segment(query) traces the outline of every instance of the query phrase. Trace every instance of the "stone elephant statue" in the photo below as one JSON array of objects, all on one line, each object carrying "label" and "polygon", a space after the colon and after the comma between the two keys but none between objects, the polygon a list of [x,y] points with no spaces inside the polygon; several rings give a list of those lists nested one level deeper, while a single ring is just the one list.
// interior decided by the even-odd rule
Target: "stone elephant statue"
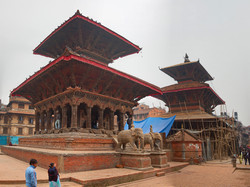
[{"label": "stone elephant statue", "polygon": [[163,142],[161,134],[159,133],[149,132],[151,133],[144,134],[144,147],[146,144],[150,144],[151,151],[156,150],[161,150],[163,147]]},{"label": "stone elephant statue", "polygon": [[135,142],[139,142],[140,141],[141,148],[144,149],[144,139],[143,132],[141,128],[131,128],[133,129],[126,130],[122,130],[117,136],[118,143],[117,145],[117,149],[121,149],[121,144],[124,151],[126,148],[126,144],[129,143],[135,152],[137,150],[137,146],[136,146]]}]

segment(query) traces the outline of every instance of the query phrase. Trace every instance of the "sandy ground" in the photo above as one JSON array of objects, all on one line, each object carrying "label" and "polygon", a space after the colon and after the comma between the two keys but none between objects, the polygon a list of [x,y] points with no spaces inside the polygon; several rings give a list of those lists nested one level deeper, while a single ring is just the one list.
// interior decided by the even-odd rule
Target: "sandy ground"
[{"label": "sandy ground", "polygon": [[248,165],[249,170],[235,170],[230,163],[218,164],[220,163],[208,163],[201,165],[191,165],[184,168],[179,171],[166,174],[165,176],[159,177],[154,177],[138,181],[117,185],[113,185],[119,187],[153,187],[151,186],[158,187],[250,187],[250,166]]},{"label": "sandy ground", "polygon": [[[62,185],[60,186],[65,187],[81,187],[83,186],[72,182],[64,182],[60,184]],[[21,185],[16,184],[14,185],[0,185],[0,187],[25,187],[27,186],[23,184]],[[38,184],[38,187],[47,187],[50,185],[47,183],[41,183],[43,184]]]}]

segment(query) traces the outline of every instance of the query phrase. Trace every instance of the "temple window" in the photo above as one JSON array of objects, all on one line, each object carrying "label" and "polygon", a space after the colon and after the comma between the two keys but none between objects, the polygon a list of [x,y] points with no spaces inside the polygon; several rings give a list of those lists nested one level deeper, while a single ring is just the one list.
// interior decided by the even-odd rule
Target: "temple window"
[{"label": "temple window", "polygon": [[8,124],[8,116],[4,116],[4,123],[7,124]]},{"label": "temple window", "polygon": [[24,109],[24,104],[23,103],[19,103],[18,106],[19,109]]},{"label": "temple window", "polygon": [[18,116],[18,123],[23,123],[23,116],[19,115],[21,116]]},{"label": "temple window", "polygon": [[29,124],[33,124],[34,119],[33,118],[29,118]]},{"label": "temple window", "polygon": [[33,128],[29,128],[29,135],[32,135],[33,133]]},{"label": "temple window", "polygon": [[18,135],[22,135],[23,133],[23,128],[18,128]]},{"label": "temple window", "polygon": [[3,127],[3,134],[8,134],[8,128],[7,127]]},{"label": "temple window", "polygon": [[29,105],[29,109],[33,109],[35,108],[31,105]]}]

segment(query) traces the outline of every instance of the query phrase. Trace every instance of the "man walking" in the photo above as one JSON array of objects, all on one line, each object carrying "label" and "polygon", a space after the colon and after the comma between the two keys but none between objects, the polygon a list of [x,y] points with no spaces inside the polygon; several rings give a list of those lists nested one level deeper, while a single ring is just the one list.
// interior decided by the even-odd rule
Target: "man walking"
[{"label": "man walking", "polygon": [[38,163],[36,159],[31,159],[30,161],[30,165],[26,170],[25,172],[26,184],[27,187],[37,187],[37,178],[35,170],[36,166],[37,168]]}]

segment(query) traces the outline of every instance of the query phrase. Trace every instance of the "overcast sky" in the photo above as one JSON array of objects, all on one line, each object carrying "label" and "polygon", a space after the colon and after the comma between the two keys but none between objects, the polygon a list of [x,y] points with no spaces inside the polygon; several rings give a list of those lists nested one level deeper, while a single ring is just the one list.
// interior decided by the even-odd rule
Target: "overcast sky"
[{"label": "overcast sky", "polygon": [[[232,115],[232,111],[237,111],[244,125],[250,125],[250,118],[248,105],[250,104],[250,52],[250,1],[246,0],[177,0],[128,0],[124,1],[114,0],[89,0],[53,1],[49,0],[37,1],[32,0],[26,1],[13,0],[9,1],[0,0],[0,20],[1,24],[0,31],[0,99],[7,105],[10,92],[41,67],[47,64],[51,59],[37,55],[33,55],[33,49],[46,37],[79,9],[82,14],[100,22],[105,26],[121,35],[143,49],[140,53],[132,55],[117,60],[110,66],[130,74],[161,87],[176,83],[173,79],[157,69],[183,62],[183,56],[187,52],[191,61],[199,58],[201,63],[215,80],[208,83],[226,103],[222,108]],[[152,98],[146,98],[141,101],[152,106],[164,106],[164,103]],[[217,106],[217,115],[220,111],[220,106]]]}]

